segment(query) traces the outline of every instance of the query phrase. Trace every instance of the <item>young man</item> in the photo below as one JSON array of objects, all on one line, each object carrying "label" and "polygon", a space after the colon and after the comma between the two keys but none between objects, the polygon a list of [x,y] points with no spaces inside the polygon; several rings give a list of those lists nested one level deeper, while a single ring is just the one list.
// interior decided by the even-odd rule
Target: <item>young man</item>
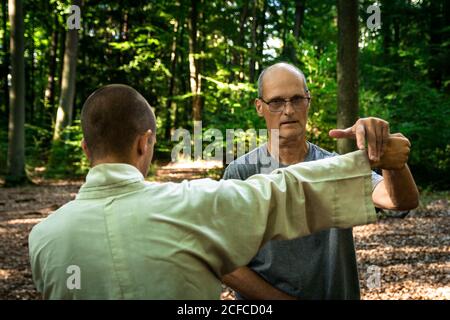
[{"label": "young man", "polygon": [[[224,277],[223,281],[238,293],[238,298],[257,299],[360,299],[359,284],[352,229],[339,229],[333,228],[306,237],[283,241],[271,241],[263,247],[249,264]],[[306,127],[310,98],[304,75],[298,68],[286,63],[278,63],[264,70],[258,80],[258,97],[255,101],[257,113],[265,119],[268,129],[279,129],[279,149],[276,155],[271,149],[270,136],[268,143],[237,159],[228,166],[224,174],[225,179],[246,179],[256,174],[270,172],[275,169],[298,163],[303,163],[336,156],[306,140]],[[373,203],[380,208],[406,210],[416,207],[418,202],[418,191],[405,161],[404,165],[394,170],[383,170],[383,178],[373,172],[371,190]],[[380,119],[369,118],[358,120],[354,126],[345,130],[331,130],[330,135],[336,138],[356,137],[358,148],[363,149],[367,137],[369,156],[375,161],[389,148],[396,149],[400,154],[405,152],[404,148],[409,149],[409,141],[400,134],[389,135],[388,123]],[[258,161],[254,164],[249,164],[249,159],[259,159],[272,155],[280,161],[273,159],[268,166]],[[388,146],[388,142],[398,144],[398,147]],[[354,194],[353,201],[358,201],[358,196]],[[348,212],[356,213],[351,208],[347,208]]]},{"label": "young man", "polygon": [[[245,181],[215,181],[208,179],[179,183],[149,183],[144,181],[152,158],[155,141],[155,117],[148,103],[136,90],[124,85],[109,85],[94,92],[84,103],[81,119],[84,138],[82,145],[92,167],[74,201],[69,202],[33,228],[28,240],[34,283],[45,299],[218,299],[221,289],[220,280],[221,276],[247,264],[263,243],[273,238],[294,238],[332,227],[346,228],[375,221],[375,215],[370,196],[370,166],[365,152],[360,151],[337,158],[314,163],[295,165],[268,175],[257,175]],[[385,168],[403,166],[407,153],[400,158],[393,152],[388,152],[379,162]]]}]

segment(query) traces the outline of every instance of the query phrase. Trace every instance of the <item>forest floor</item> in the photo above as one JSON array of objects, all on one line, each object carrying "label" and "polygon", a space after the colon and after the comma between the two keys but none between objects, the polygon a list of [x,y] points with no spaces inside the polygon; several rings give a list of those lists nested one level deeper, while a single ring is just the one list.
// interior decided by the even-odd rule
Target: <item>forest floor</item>
[{"label": "forest floor", "polygon": [[[384,214],[377,223],[354,228],[355,241],[360,277],[362,299],[450,299],[450,192],[430,193],[421,194],[421,205],[404,219],[394,218],[389,214]],[[40,299],[33,285],[28,255],[28,235],[32,227],[66,202],[74,198],[82,182],[74,180],[63,180],[57,181],[35,180],[36,185],[17,188],[0,188],[0,299]],[[232,299],[234,294],[225,289],[221,299]],[[179,175],[172,180],[178,180],[185,177]]]}]

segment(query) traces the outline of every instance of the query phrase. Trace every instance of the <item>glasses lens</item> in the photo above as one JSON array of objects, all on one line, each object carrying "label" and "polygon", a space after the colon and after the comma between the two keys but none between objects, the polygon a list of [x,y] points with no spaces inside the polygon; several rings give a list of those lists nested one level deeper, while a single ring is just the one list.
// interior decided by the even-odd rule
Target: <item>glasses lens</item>
[{"label": "glasses lens", "polygon": [[301,97],[296,97],[292,99],[291,102],[294,107],[298,108],[302,107],[307,103],[307,99],[305,99]]},{"label": "glasses lens", "polygon": [[274,100],[269,103],[270,110],[273,111],[277,112],[280,111],[284,108],[284,101],[282,100]]}]

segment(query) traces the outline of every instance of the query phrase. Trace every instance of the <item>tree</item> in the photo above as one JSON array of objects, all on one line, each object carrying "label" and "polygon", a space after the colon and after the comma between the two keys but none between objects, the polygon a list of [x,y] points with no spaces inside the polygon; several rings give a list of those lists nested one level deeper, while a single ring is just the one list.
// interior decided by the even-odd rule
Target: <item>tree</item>
[{"label": "tree", "polygon": [[295,23],[293,33],[294,33],[294,37],[296,41],[299,41],[303,23],[304,19],[305,5],[306,0],[296,0],[295,4],[296,8],[295,13]]},{"label": "tree", "polygon": [[249,76],[249,80],[252,84],[255,80],[255,76],[256,72],[255,68],[256,60],[256,56],[257,36],[257,32],[259,20],[258,17],[258,2],[260,1],[254,1],[253,6],[252,16],[251,33],[251,39],[250,60]]},{"label": "tree", "polygon": [[7,21],[8,17],[7,4],[7,0],[2,0],[2,25],[3,33],[2,46],[4,51],[3,56],[2,65],[0,69],[4,75],[3,82],[3,93],[5,110],[9,104],[9,98],[8,79],[10,60],[9,62],[8,39]]},{"label": "tree", "polygon": [[[337,6],[338,22],[338,46],[337,69],[338,96],[337,105],[338,110],[337,115],[337,128],[346,128],[352,126],[358,117],[358,40],[359,36],[358,19],[358,0],[338,0]],[[338,139],[337,143],[338,153],[347,153],[356,149],[355,141],[347,139]]]},{"label": "tree", "polygon": [[55,94],[55,80],[57,63],[56,58],[57,58],[58,36],[59,27],[57,15],[55,13],[54,21],[52,27],[53,28],[52,32],[50,53],[49,60],[49,70],[47,80],[47,85],[45,90],[44,97],[45,105],[49,106],[53,106],[54,102]]},{"label": "tree", "polygon": [[171,47],[170,64],[170,74],[168,88],[168,95],[166,103],[166,115],[165,135],[164,133],[165,138],[169,140],[171,135],[171,124],[172,126],[171,117],[171,113],[170,111],[172,107],[173,97],[175,85],[176,72],[177,52],[177,42],[180,36],[179,34],[180,24],[177,18],[174,23],[173,36]]},{"label": "tree", "polygon": [[189,35],[189,62],[190,80],[190,84],[192,96],[193,121],[201,121],[202,118],[201,113],[201,82],[199,66],[198,55],[199,55],[198,48],[198,26],[197,24],[199,16],[198,11],[198,2],[195,0],[191,0],[191,6],[190,13],[188,21]]},{"label": "tree", "polygon": [[[61,134],[64,129],[71,124],[72,120],[73,102],[74,102],[76,78],[77,51],[78,47],[78,29],[69,29],[66,33],[66,39],[64,55],[60,98],[57,113],[53,138],[54,142],[61,139]],[[75,5],[81,6],[81,0],[76,0],[72,2]]]},{"label": "tree", "polygon": [[258,71],[261,72],[262,70],[263,60],[263,56],[264,42],[266,39],[265,34],[266,16],[266,12],[268,7],[268,3],[267,0],[262,0],[263,3],[263,7],[260,14],[259,32],[258,37],[258,46],[257,55],[258,67],[259,67]]},{"label": "tree", "polygon": [[283,43],[284,43],[282,55],[284,59],[290,60],[294,65],[298,65],[300,63],[297,52],[298,44],[300,41],[300,36],[303,24],[304,19],[305,5],[306,0],[295,0],[295,9],[294,24],[292,27],[292,35],[289,31],[291,28],[290,22],[291,20],[289,13],[289,9],[292,4],[287,2],[283,7],[283,18],[284,24],[282,25],[283,31]]},{"label": "tree", "polygon": [[24,128],[25,114],[25,82],[24,59],[24,30],[23,9],[21,0],[9,0],[8,7],[10,22],[10,43],[11,65],[11,77],[10,100],[8,152],[8,158],[6,184],[11,185],[21,184],[27,181],[25,170],[25,132]]}]

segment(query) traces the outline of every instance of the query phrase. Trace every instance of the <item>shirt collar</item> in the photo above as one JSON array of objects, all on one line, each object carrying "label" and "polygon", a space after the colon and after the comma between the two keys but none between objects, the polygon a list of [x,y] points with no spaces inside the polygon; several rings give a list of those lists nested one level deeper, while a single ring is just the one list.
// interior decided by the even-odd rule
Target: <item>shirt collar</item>
[{"label": "shirt collar", "polygon": [[144,180],[142,173],[135,167],[129,164],[117,163],[110,163],[106,164],[100,164],[90,169],[86,177],[86,182],[82,185],[76,198],[79,199],[100,198],[119,194],[128,192],[142,187],[142,183]]}]

